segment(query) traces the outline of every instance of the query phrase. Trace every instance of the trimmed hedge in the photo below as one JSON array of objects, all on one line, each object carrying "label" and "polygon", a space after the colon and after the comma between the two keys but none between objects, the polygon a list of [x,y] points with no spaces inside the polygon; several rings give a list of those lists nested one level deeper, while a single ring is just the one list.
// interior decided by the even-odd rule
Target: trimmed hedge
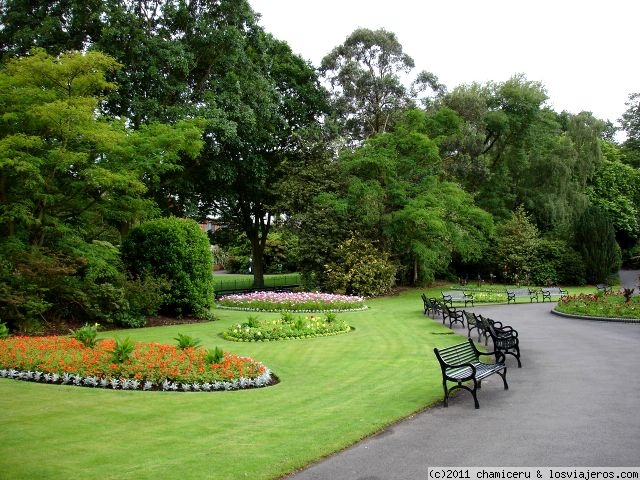
[{"label": "trimmed hedge", "polygon": [[212,257],[208,237],[194,220],[171,217],[147,221],[131,231],[122,244],[122,259],[128,271],[134,278],[143,279],[149,276],[165,279],[168,283],[164,290],[164,300],[161,312],[176,315],[194,315],[198,317],[206,316],[213,305],[214,297],[212,270]]}]

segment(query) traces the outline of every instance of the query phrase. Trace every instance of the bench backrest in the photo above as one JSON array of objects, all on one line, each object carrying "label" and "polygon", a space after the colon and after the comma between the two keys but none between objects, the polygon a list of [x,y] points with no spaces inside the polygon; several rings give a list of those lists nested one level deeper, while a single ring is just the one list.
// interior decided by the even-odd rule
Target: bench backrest
[{"label": "bench backrest", "polygon": [[550,287],[548,288],[542,288],[542,291],[547,294],[552,295],[561,295],[565,293],[561,288],[557,287]]},{"label": "bench backrest", "polygon": [[476,362],[479,357],[472,340],[470,338],[468,341],[448,347],[442,349],[434,348],[434,351],[442,367],[454,365],[460,365],[465,363]]},{"label": "bench backrest", "polygon": [[508,294],[517,295],[529,295],[532,293],[531,289],[527,288],[520,288],[518,289],[508,289],[506,290]]},{"label": "bench backrest", "polygon": [[468,296],[462,291],[444,291],[446,292],[442,292],[443,297],[450,297],[454,299],[463,299]]}]

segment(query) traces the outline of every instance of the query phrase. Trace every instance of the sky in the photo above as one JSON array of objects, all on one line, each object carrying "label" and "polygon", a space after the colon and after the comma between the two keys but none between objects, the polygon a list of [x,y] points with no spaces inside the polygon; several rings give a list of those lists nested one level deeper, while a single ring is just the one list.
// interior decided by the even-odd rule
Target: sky
[{"label": "sky", "polygon": [[514,75],[522,72],[529,81],[538,81],[545,87],[549,98],[547,105],[559,112],[565,110],[571,113],[590,111],[598,118],[616,123],[626,109],[625,103],[631,93],[640,92],[640,0],[385,0],[249,0],[253,10],[261,14],[260,25],[279,40],[286,41],[295,53],[300,55],[317,67],[323,57],[340,44],[357,28],[384,29],[395,33],[404,50],[415,62],[414,75],[423,70],[434,73],[449,91],[462,84],[506,81]]}]

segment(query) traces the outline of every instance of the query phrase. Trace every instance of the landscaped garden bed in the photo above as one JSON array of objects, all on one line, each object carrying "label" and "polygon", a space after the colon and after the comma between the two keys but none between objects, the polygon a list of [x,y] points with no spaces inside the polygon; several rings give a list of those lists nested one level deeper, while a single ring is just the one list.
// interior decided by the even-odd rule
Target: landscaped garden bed
[{"label": "landscaped garden bed", "polygon": [[624,293],[602,294],[584,294],[574,295],[561,299],[555,308],[555,311],[564,314],[589,318],[618,319],[636,319],[640,320],[640,297],[625,297]]},{"label": "landscaped garden bed", "polygon": [[363,310],[367,308],[364,302],[364,297],[358,296],[328,294],[316,292],[251,292],[253,293],[228,295],[221,297],[216,304],[220,308],[226,308],[251,311],[284,311],[307,312],[335,312]]},{"label": "landscaped garden bed", "polygon": [[296,316],[285,311],[279,319],[270,319],[260,320],[255,317],[251,317],[244,323],[235,325],[224,332],[222,337],[234,341],[264,341],[296,339],[335,335],[348,332],[352,329],[345,321],[337,319],[336,313],[327,313],[324,317],[314,316]]},{"label": "landscaped garden bed", "polygon": [[136,342],[126,339],[122,340],[106,339],[96,342],[94,346],[88,346],[76,337],[11,337],[0,340],[0,377],[30,381],[91,387],[131,390],[200,391],[230,390],[265,386],[276,383],[275,377],[267,367],[253,359],[216,350],[207,350],[192,347],[182,348],[167,344]]}]

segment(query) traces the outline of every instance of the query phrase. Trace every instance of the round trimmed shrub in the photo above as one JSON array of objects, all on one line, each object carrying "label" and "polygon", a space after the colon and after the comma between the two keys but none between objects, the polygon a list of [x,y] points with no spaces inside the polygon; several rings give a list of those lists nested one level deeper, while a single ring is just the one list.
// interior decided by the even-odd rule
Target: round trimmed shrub
[{"label": "round trimmed shrub", "polygon": [[206,316],[213,304],[212,257],[208,237],[193,220],[172,217],[147,221],[131,231],[124,241],[121,249],[123,262],[133,278],[143,279],[149,276],[165,280],[164,295],[164,302],[161,308],[162,313],[177,315],[193,315],[199,317]]}]

